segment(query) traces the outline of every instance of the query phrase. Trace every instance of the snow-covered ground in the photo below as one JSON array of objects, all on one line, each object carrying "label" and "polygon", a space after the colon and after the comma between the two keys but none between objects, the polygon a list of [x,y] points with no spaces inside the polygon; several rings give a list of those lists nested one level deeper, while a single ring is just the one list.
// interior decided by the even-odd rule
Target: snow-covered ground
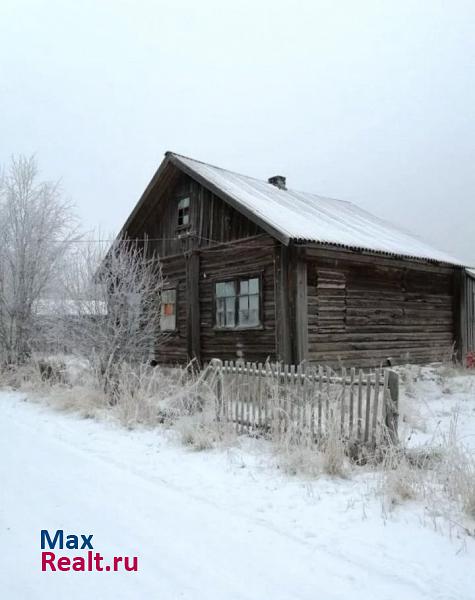
[{"label": "snow-covered ground", "polygon": [[[164,430],[127,430],[109,422],[99,422],[60,412],[42,404],[25,401],[25,393],[0,392],[0,597],[9,600],[55,598],[140,599],[284,599],[473,600],[475,596],[475,539],[452,529],[436,528],[419,503],[405,503],[386,516],[375,492],[375,475],[367,470],[356,471],[350,478],[306,480],[279,473],[265,443],[243,438],[239,447],[197,453],[183,448]],[[446,427],[456,404],[465,440],[475,440],[475,376],[472,383],[451,378],[444,394],[444,381],[435,382],[429,372],[420,372],[417,380],[408,386],[409,397],[402,399],[408,407],[411,394],[424,396],[402,426],[402,435],[425,441],[434,429]],[[139,556],[139,572],[41,572],[40,530],[93,535],[94,548],[107,558],[117,555]],[[425,432],[421,430],[424,415],[430,417]],[[80,551],[67,550],[67,554],[78,555]]]},{"label": "snow-covered ground", "polygon": [[467,371],[458,373],[449,367],[426,367],[413,366],[402,369],[400,436],[402,442],[409,446],[419,446],[423,444],[429,444],[434,440],[448,433],[451,422],[456,418],[457,424],[457,438],[465,445],[475,450],[475,372]]}]

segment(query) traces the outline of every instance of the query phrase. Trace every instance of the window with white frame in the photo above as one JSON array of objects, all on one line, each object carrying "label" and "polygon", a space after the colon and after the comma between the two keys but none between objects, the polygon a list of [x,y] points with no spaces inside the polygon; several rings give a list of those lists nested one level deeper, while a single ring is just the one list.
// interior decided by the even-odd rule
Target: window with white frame
[{"label": "window with white frame", "polygon": [[253,277],[251,278],[240,278],[228,281],[218,282],[215,285],[215,321],[216,327],[228,329],[237,328],[250,328],[259,326],[261,324],[260,311],[260,277]]},{"label": "window with white frame", "polygon": [[161,331],[174,331],[176,328],[176,289],[167,289],[162,291],[161,297],[160,318],[160,327]]}]

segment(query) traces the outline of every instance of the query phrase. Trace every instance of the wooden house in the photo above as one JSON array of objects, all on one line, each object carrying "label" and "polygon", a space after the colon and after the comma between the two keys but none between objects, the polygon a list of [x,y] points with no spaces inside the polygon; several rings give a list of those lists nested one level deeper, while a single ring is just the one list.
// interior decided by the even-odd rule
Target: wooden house
[{"label": "wooden house", "polygon": [[121,231],[121,238],[149,239],[149,246],[159,253],[167,283],[162,299],[160,328],[167,336],[157,333],[156,359],[162,363],[184,363],[193,357],[204,363],[215,357],[227,360],[310,362],[333,365],[340,364],[365,367],[409,362],[422,363],[446,357],[461,338],[460,292],[463,269],[459,261],[348,202],[288,190],[282,175],[263,181],[238,174],[173,153],[168,152]]}]

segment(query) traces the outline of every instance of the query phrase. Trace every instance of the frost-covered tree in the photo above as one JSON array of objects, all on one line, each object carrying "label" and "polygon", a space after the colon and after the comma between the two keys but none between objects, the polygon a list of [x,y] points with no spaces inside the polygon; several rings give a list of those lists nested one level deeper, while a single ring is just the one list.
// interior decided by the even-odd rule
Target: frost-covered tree
[{"label": "frost-covered tree", "polygon": [[101,243],[92,243],[78,249],[65,278],[65,307],[62,314],[68,314],[66,334],[74,350],[89,360],[104,390],[108,393],[113,392],[116,376],[124,363],[131,364],[143,363],[151,359],[160,336],[160,311],[163,282],[161,265],[158,257],[149,253],[146,244],[117,240],[107,249]]},{"label": "frost-covered tree", "polygon": [[0,179],[0,345],[1,361],[9,364],[22,362],[30,355],[35,328],[35,317],[34,306],[48,290],[56,276],[59,266],[73,241],[77,238],[76,224],[72,204],[63,198],[58,183],[39,181],[35,157],[28,157],[12,158],[10,165]]}]

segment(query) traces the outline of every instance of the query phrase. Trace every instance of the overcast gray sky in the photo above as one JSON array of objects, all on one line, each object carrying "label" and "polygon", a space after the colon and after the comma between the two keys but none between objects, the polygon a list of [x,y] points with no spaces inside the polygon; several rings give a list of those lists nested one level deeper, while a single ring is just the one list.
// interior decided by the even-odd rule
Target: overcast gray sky
[{"label": "overcast gray sky", "polygon": [[263,179],[277,173],[287,175],[289,187],[349,200],[416,233],[438,247],[475,264],[475,4],[473,0],[321,1],[243,0],[231,3],[220,0],[181,1],[123,0],[0,0],[0,163],[5,164],[11,154],[36,152],[44,178],[62,178],[64,190],[76,203],[85,226],[113,232],[119,229],[168,149]]}]

